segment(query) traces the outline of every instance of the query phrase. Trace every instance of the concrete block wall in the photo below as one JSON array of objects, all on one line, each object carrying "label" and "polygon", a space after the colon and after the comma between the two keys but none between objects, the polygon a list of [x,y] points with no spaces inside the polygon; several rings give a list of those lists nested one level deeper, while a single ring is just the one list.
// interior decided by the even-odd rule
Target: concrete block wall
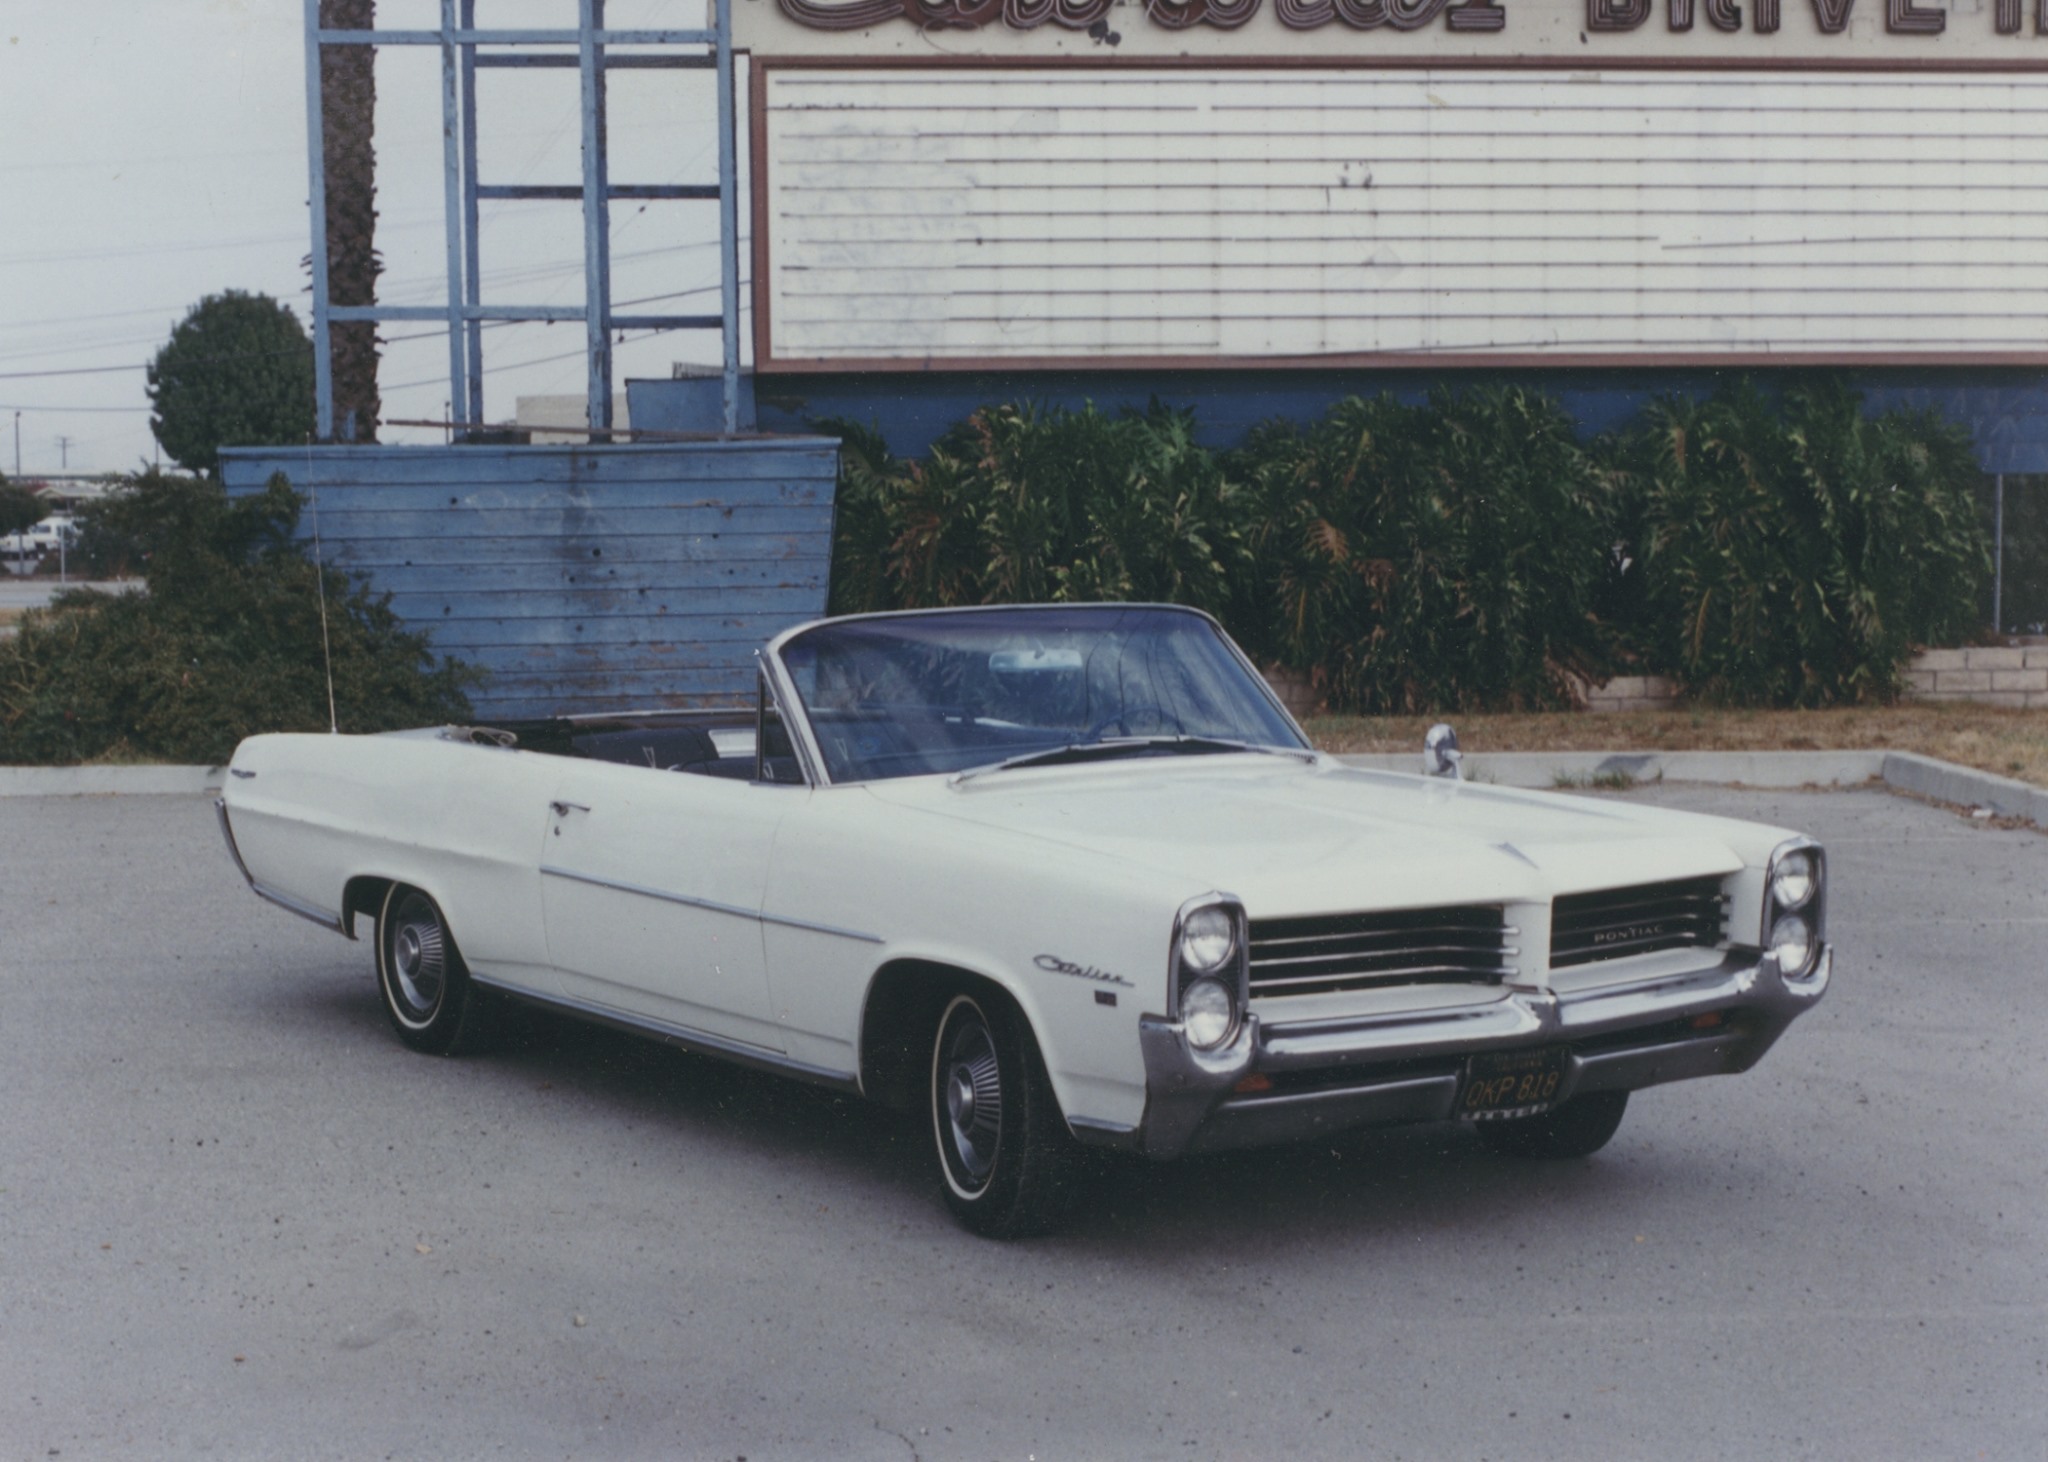
[{"label": "concrete block wall", "polygon": [[1269,686],[1283,703],[1290,714],[1299,721],[1322,713],[1325,708],[1308,674],[1277,665],[1265,667],[1263,674]]},{"label": "concrete block wall", "polygon": [[[2048,709],[2048,640],[2015,645],[1925,650],[1914,657],[1907,669],[1907,696],[1912,699],[1942,701],[1964,700],[2007,708]],[[1667,676],[1620,676],[1599,685],[1580,683],[1586,710],[1597,713],[1669,708],[1679,700],[1679,684]],[[1321,708],[1307,677],[1276,666],[1266,670],[1266,678],[1297,718],[1318,713]]]},{"label": "concrete block wall", "polygon": [[1601,685],[1585,686],[1586,709],[1595,712],[1609,712],[1663,708],[1674,704],[1678,696],[1677,684],[1666,676],[1618,676]]},{"label": "concrete block wall", "polygon": [[1914,699],[1938,701],[1967,701],[2011,708],[2048,708],[2048,642],[1989,647],[1971,647],[1924,650],[1911,661],[1907,671],[1908,694]]}]

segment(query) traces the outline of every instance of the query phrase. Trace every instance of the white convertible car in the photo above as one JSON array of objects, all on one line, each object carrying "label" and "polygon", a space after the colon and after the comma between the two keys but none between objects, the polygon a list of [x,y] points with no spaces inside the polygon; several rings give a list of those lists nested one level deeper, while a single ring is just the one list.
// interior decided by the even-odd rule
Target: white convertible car
[{"label": "white convertible car", "polygon": [[747,709],[351,736],[263,734],[238,747],[219,811],[232,854],[257,894],[348,936],[369,922],[384,1005],[401,1040],[431,1054],[474,1046],[504,998],[540,1004],[926,1113],[947,1203],[979,1233],[1017,1235],[1052,1223],[1073,1188],[1071,1156],[1084,1144],[1153,1156],[1293,1140],[1362,1125],[1463,1119],[1503,1152],[1584,1156],[1610,1139],[1634,1088],[1749,1068],[1828,987],[1824,855],[1816,844],[1782,829],[1608,801],[1495,788],[1456,779],[1455,752],[1431,748],[1444,777],[1361,771],[1317,752],[1245,658],[1208,616],[1169,606],[1091,605],[919,612],[825,620],[781,634],[760,653],[758,703]]}]

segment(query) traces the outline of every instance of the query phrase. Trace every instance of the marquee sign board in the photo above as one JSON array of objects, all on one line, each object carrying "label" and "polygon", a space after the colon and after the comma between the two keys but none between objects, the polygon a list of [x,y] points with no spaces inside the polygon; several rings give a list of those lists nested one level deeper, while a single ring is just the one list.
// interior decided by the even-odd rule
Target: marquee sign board
[{"label": "marquee sign board", "polygon": [[1110,61],[1123,57],[1305,56],[1320,60],[1570,58],[1579,62],[1728,59],[1750,64],[2048,64],[2048,0],[742,0],[733,8],[737,42],[757,55],[861,55],[890,57],[1061,56]]},{"label": "marquee sign board", "polygon": [[2048,203],[2048,0],[847,0],[736,0],[738,39],[751,50],[754,356],[763,373],[1117,367],[1844,364],[2048,365],[2048,276],[2038,265]]}]

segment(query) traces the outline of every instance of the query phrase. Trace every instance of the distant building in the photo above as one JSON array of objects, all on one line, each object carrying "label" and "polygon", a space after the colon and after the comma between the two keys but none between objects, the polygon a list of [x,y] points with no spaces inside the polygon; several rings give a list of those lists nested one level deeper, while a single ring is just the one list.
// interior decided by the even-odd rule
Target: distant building
[{"label": "distant building", "polygon": [[[516,397],[515,429],[530,434],[531,445],[576,445],[591,440],[588,431],[587,398],[582,395],[532,395]],[[614,426],[623,431],[630,426],[630,409],[622,400],[614,411]]]}]

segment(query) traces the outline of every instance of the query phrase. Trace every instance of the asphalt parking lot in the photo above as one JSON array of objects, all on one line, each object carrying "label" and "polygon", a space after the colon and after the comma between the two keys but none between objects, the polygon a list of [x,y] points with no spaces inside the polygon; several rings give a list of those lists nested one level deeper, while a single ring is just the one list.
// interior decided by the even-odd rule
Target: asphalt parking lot
[{"label": "asphalt parking lot", "polygon": [[23,798],[0,801],[0,1027],[7,1036],[0,1124],[0,1457],[1222,1458],[2032,1458],[2048,1455],[2048,1030],[2048,836],[1985,826],[1884,792],[1780,793],[1669,786],[1630,795],[1784,823],[1818,834],[1832,849],[1835,988],[1753,1073],[1642,1094],[1610,1149],[1587,1161],[1537,1166],[1494,1158],[1456,1127],[1353,1136],[1333,1144],[1114,1171],[1066,1235],[1001,1247],[956,1230],[935,1199],[922,1131],[894,1115],[608,1033],[549,1021],[501,1053],[456,1062],[410,1055],[387,1032],[366,951],[251,897],[222,853],[203,798]]}]

